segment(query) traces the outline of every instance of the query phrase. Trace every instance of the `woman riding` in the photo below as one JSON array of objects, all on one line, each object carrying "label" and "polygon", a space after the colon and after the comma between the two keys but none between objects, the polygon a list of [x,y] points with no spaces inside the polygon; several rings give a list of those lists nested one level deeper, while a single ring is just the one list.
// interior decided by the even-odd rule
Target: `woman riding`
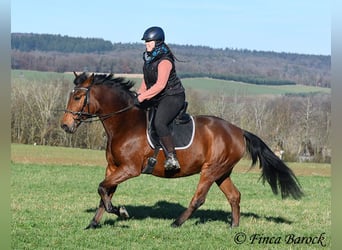
[{"label": "woman riding", "polygon": [[163,29],[159,27],[149,27],[144,33],[142,38],[145,42],[146,50],[143,54],[144,63],[143,68],[143,79],[136,98],[135,102],[138,106],[145,101],[151,101],[155,103],[156,111],[154,119],[154,125],[166,158],[165,164],[164,165],[166,170],[174,170],[181,169],[177,157],[172,136],[168,126],[176,117],[185,104],[185,91],[180,79],[179,78],[176,73],[175,66],[175,57],[164,41],[165,37]]}]

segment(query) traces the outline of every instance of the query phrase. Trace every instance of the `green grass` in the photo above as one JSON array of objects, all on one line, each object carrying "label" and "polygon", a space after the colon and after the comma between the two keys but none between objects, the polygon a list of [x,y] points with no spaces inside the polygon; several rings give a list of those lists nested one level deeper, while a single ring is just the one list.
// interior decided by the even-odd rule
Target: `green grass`
[{"label": "green grass", "polygon": [[47,165],[51,164],[58,165],[67,165],[98,166],[106,166],[105,152],[102,150],[95,150],[75,148],[58,147],[50,146],[44,146],[38,145],[36,146],[24,144],[16,144],[12,143],[11,146],[11,158],[12,162],[45,164]]},{"label": "green grass", "polygon": [[[205,204],[180,228],[171,228],[170,224],[187,207],[196,188],[199,176],[168,180],[145,175],[127,181],[119,185],[113,199],[114,205],[125,205],[132,219],[122,220],[111,214],[105,214],[101,222],[102,227],[96,230],[83,230],[93,216],[99,201],[97,190],[98,183],[104,178],[104,165],[83,166],[76,164],[77,160],[84,158],[84,152],[90,160],[94,155],[103,155],[104,151],[90,151],[77,149],[12,145],[11,184],[11,202],[12,222],[11,233],[13,249],[239,249],[321,249],[321,245],[300,244],[288,245],[284,242],[287,235],[314,237],[325,233],[325,243],[328,249],[331,245],[331,186],[330,177],[306,175],[298,176],[306,195],[301,201],[289,199],[283,200],[272,194],[270,187],[259,182],[259,173],[249,172],[250,173],[233,172],[232,179],[242,194],[240,228],[229,229],[230,215],[230,208],[224,196],[215,184],[211,189]],[[251,243],[251,237],[256,234],[266,237],[277,237],[281,239],[281,244]],[[234,236],[243,231],[247,236],[247,241],[240,245],[234,243]],[[53,155],[54,159],[50,163],[38,164],[39,157],[48,158]],[[18,157],[26,148],[28,156],[23,164]],[[75,162],[70,162],[70,155],[74,156]]]}]

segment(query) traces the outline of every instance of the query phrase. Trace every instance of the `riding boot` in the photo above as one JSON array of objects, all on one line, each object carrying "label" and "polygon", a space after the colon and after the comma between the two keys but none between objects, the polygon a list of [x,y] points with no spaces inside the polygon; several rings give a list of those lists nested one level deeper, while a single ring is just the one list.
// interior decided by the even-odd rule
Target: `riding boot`
[{"label": "riding boot", "polygon": [[164,164],[165,169],[168,170],[175,170],[180,169],[180,165],[176,156],[176,153],[174,147],[173,140],[171,135],[168,135],[170,136],[160,137],[160,141],[166,158],[166,160]]}]

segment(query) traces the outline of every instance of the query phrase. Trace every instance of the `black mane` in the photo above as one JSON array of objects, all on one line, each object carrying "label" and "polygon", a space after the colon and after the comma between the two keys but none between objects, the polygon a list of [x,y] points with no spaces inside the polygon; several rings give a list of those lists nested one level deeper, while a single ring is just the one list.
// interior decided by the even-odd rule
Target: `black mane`
[{"label": "black mane", "polygon": [[126,90],[130,90],[135,84],[135,82],[127,79],[123,77],[113,77],[113,76],[112,72],[111,74],[96,74],[94,77],[94,79],[93,84],[96,85],[101,85],[101,84],[115,87],[119,87],[124,89]]},{"label": "black mane", "polygon": [[[135,84],[135,82],[127,79],[123,77],[113,77],[112,73],[108,74],[94,74],[94,78],[91,84],[92,85],[105,85],[115,87],[125,90],[132,93],[131,89]],[[74,80],[74,84],[77,85],[82,83],[86,81],[92,75],[90,75],[85,72],[83,72],[83,73],[77,76]]]}]

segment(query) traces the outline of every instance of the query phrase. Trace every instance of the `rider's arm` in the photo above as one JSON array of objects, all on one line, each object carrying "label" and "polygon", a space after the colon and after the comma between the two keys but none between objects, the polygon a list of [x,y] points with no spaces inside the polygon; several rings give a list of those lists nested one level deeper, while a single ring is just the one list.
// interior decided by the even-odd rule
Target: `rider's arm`
[{"label": "rider's arm", "polygon": [[147,87],[146,88],[146,84],[143,77],[141,84],[141,85],[138,91],[136,92],[139,94],[140,94],[146,91]]},{"label": "rider's arm", "polygon": [[[172,63],[168,60],[162,60],[158,65],[158,77],[156,82],[152,87],[145,91],[140,93],[138,97],[139,102],[143,102],[144,100],[148,100],[160,93],[166,86],[172,67]],[[146,89],[146,84],[145,87]]]}]

